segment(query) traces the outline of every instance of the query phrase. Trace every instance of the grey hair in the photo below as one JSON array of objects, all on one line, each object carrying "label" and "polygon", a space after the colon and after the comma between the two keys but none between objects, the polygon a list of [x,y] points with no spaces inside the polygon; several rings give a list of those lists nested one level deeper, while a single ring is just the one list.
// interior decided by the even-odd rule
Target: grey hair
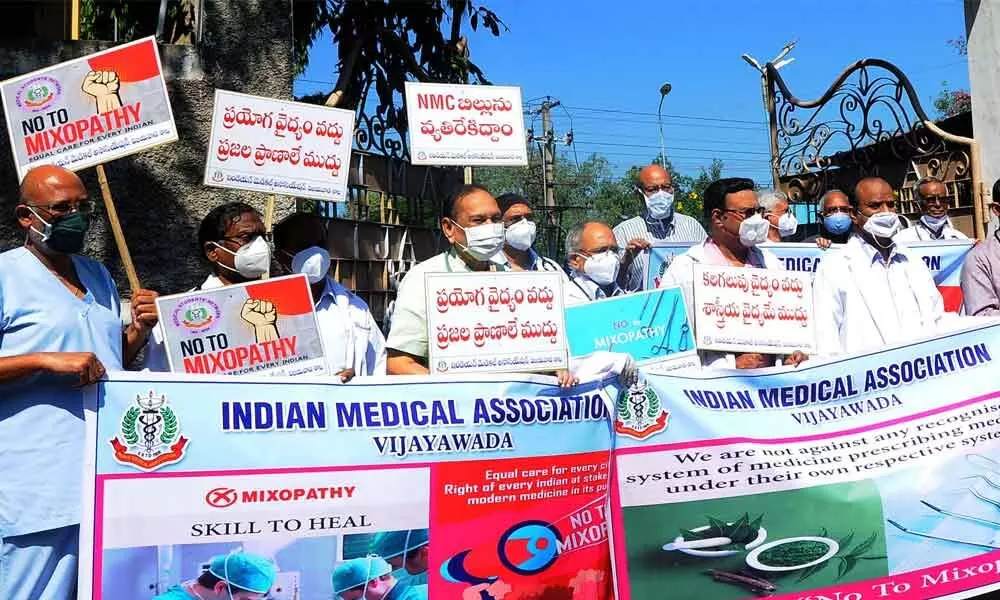
[{"label": "grey hair", "polygon": [[944,184],[944,181],[937,177],[933,176],[927,176],[918,180],[914,186],[913,190],[913,194],[916,199],[922,201],[923,198],[920,192],[920,188],[925,185],[931,183],[939,183]]},{"label": "grey hair", "polygon": [[579,251],[585,223],[574,226],[566,235],[565,246],[567,259],[573,254],[577,253]]},{"label": "grey hair", "polygon": [[835,194],[840,194],[847,198],[850,204],[850,196],[845,192],[839,189],[834,188],[826,191],[820,198],[819,203],[819,207],[822,208],[825,204],[826,200],[830,195]]},{"label": "grey hair", "polygon": [[757,196],[758,204],[764,209],[765,213],[772,212],[777,204],[782,201],[788,204],[789,200],[787,195],[780,190],[766,189],[757,192]]}]

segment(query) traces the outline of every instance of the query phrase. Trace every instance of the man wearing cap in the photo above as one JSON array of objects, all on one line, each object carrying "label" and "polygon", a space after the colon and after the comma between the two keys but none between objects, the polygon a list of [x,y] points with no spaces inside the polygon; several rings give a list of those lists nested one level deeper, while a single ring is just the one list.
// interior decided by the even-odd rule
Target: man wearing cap
[{"label": "man wearing cap", "polygon": [[427,585],[427,578],[429,547],[428,529],[417,529],[418,530],[381,532],[375,535],[371,545],[371,553],[381,556],[387,560],[394,570],[404,568],[410,577],[405,580],[410,585]]},{"label": "man wearing cap", "polygon": [[334,595],[339,600],[428,600],[427,585],[410,585],[397,581],[392,574],[393,568],[384,558],[374,555],[357,558],[342,563],[335,568],[332,577]]},{"label": "man wearing cap", "polygon": [[261,556],[242,552],[235,552],[227,555],[218,556],[212,559],[208,569],[195,580],[171,587],[164,593],[154,598],[154,600],[260,600],[266,597],[275,580],[276,574],[275,565],[269,560]]},{"label": "man wearing cap", "polygon": [[[329,276],[331,258],[326,248],[314,245],[297,251],[286,265],[293,273],[307,274],[315,306],[317,321],[324,348],[329,373],[338,375],[343,383],[357,376],[386,375],[386,358],[385,339],[365,302]],[[281,251],[278,256],[288,256],[289,252]]]}]

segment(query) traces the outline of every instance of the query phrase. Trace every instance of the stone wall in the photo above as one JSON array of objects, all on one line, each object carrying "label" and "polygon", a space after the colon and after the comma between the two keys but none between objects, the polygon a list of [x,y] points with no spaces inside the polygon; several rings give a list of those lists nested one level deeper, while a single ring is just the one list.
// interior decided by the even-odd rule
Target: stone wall
[{"label": "stone wall", "polygon": [[[206,4],[204,39],[198,46],[159,46],[180,141],[108,163],[105,167],[121,221],[142,285],[164,293],[182,292],[202,282],[207,271],[196,242],[197,226],[211,208],[228,201],[244,201],[263,209],[266,198],[263,194],[204,187],[202,183],[215,88],[291,100],[293,70],[290,0],[216,0]],[[99,42],[53,42],[38,40],[0,40],[0,78],[7,78],[100,50],[114,44]],[[13,218],[18,186],[6,130],[0,140],[0,251],[23,243],[23,232]],[[88,237],[86,253],[107,265],[126,296],[128,284],[102,209]],[[80,173],[95,202],[101,199],[94,168]],[[288,198],[277,207],[276,222],[294,210],[293,202]]]}]

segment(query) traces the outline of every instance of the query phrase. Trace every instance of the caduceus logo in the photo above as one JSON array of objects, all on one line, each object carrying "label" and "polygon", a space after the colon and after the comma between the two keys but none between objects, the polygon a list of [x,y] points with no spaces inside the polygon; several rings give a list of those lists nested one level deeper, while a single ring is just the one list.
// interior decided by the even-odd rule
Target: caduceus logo
[{"label": "caduceus logo", "polygon": [[188,439],[180,435],[177,415],[169,405],[166,395],[158,395],[152,390],[145,396],[137,395],[134,404],[125,411],[120,423],[120,435],[110,440],[116,461],[148,472],[182,460]]},{"label": "caduceus logo", "polygon": [[653,388],[648,386],[645,380],[641,379],[627,389],[622,390],[616,405],[615,429],[618,434],[641,440],[666,429],[669,416],[669,412],[664,410],[658,396]]}]

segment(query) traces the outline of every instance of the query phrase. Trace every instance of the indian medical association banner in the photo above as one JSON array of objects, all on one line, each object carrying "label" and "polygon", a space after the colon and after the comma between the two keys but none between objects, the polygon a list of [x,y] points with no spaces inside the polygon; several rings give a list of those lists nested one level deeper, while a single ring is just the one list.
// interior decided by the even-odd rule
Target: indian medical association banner
[{"label": "indian medical association banner", "polygon": [[401,586],[429,585],[429,598],[508,600],[547,597],[608,598],[612,583],[607,517],[611,438],[607,400],[614,397],[614,388],[595,383],[561,391],[554,378],[522,375],[364,379],[344,385],[314,378],[196,377],[169,374],[115,373],[89,390],[88,450],[80,561],[81,600],[129,600],[161,594],[170,586],[196,578],[209,558],[238,549],[275,560],[279,573],[270,597],[282,600],[328,600],[334,597],[330,575],[347,560],[374,552],[394,557],[375,540],[376,533],[402,532],[398,539],[428,539],[428,560],[392,572]]},{"label": "indian medical association banner", "polygon": [[[943,241],[941,242],[922,242],[907,244],[908,248],[922,259],[929,268],[942,295],[946,310],[950,312],[958,312],[962,305],[962,295],[960,286],[961,270],[966,255],[973,245],[974,241]],[[787,271],[815,272],[825,252],[812,243],[783,243],[762,243],[760,247],[771,250],[783,263]],[[645,280],[647,290],[656,287],[675,255],[684,253],[691,243],[662,243],[656,244],[650,249]],[[835,244],[830,250],[837,248]]]},{"label": "indian medical association banner", "polygon": [[29,169],[40,164],[55,164],[76,171],[178,139],[155,40],[149,37],[0,82],[0,92],[18,178],[22,178]]},{"label": "indian medical association banner", "polygon": [[307,278],[303,274],[283,277],[179,294],[157,298],[156,302],[165,339],[165,347],[171,372],[194,374],[217,374],[240,375],[259,373],[278,375],[326,374],[322,337],[319,332],[312,297]]},{"label": "indian medical association banner", "polygon": [[[618,599],[662,598],[665,588],[675,600],[775,598],[844,600],[966,598],[1000,583],[1000,385],[996,376],[1000,350],[1000,323],[991,319],[979,327],[865,355],[745,376],[719,372],[680,371],[669,376],[646,373],[643,391],[633,392],[619,403],[616,420],[640,417],[645,423],[616,438],[612,518]],[[649,413],[669,413],[663,429]]]}]

